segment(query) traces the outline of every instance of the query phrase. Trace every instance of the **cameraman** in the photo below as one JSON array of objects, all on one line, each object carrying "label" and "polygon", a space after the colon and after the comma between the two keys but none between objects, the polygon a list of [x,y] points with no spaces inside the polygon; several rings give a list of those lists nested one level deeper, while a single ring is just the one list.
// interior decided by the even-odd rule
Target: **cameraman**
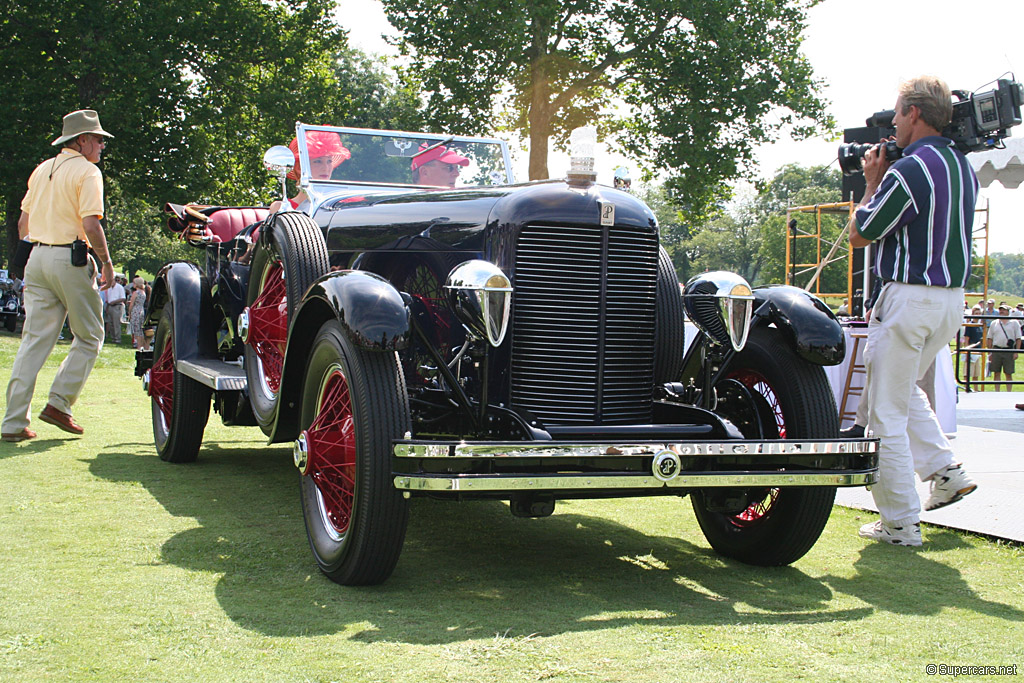
[{"label": "cameraman", "polygon": [[879,440],[879,481],[870,489],[882,519],[859,529],[863,537],[899,545],[921,546],[920,518],[921,504],[916,492],[914,474],[932,482],[926,511],[954,503],[977,487],[954,459],[952,450],[923,391],[916,384],[963,322],[964,287],[970,272],[970,250],[978,180],[966,159],[940,131],[951,121],[952,97],[948,86],[938,78],[922,76],[900,85],[895,110],[896,143],[904,155],[890,166],[878,146],[864,156],[865,196],[856,212],[849,244],[860,248],[877,241],[873,271],[885,284],[871,314],[864,356],[867,370],[869,424]]}]

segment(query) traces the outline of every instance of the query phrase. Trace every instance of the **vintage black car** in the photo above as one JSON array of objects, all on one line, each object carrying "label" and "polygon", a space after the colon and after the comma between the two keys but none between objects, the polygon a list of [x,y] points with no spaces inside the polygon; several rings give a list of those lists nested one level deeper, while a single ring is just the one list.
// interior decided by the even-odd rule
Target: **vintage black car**
[{"label": "vintage black car", "polygon": [[[681,288],[650,208],[629,193],[596,184],[586,176],[514,185],[507,146],[499,140],[297,124],[300,183],[310,199],[303,210],[168,204],[169,225],[199,249],[197,262],[168,262],[155,279],[147,320],[156,326],[153,352],[138,354],[137,370],[151,399],[156,447],[161,459],[182,464],[197,459],[211,405],[227,425],[258,425],[272,442],[293,442],[309,545],[322,572],[341,584],[375,584],[387,579],[399,561],[412,497],[506,500],[514,516],[550,516],[558,499],[689,495],[700,526],[717,552],[758,566],[792,563],[812,548],[830,515],[836,487],[871,484],[877,477],[876,440],[839,440],[836,405],[822,366],[841,362],[845,351],[843,332],[828,308],[803,290],[782,286],[753,289],[730,272],[705,273]],[[349,158],[319,181],[309,173],[311,135],[338,135]],[[410,170],[421,154],[431,153],[461,175],[452,188],[416,185]],[[269,150],[264,163],[282,179],[294,162],[288,148]]]}]

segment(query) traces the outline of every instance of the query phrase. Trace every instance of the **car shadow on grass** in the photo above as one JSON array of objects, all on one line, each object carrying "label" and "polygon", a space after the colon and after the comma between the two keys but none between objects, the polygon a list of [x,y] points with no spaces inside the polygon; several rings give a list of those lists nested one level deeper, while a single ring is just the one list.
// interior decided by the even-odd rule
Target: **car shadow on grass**
[{"label": "car shadow on grass", "polygon": [[[163,562],[190,570],[220,573],[215,595],[226,615],[241,627],[272,636],[343,634],[358,640],[438,644],[493,637],[497,633],[550,635],[641,624],[660,625],[786,624],[860,620],[879,608],[900,610],[872,575],[877,551],[866,548],[857,564],[861,574],[852,579],[814,578],[794,567],[759,568],[728,560],[686,539],[646,534],[607,518],[585,513],[587,503],[561,503],[552,517],[534,520],[511,517],[505,504],[494,502],[453,503],[426,499],[413,500],[404,551],[393,576],[380,587],[343,587],[330,582],[317,570],[308,546],[299,502],[299,483],[288,448],[255,449],[247,447],[205,446],[197,464],[177,466],[129,453],[102,453],[92,462],[92,473],[111,481],[140,482],[171,515],[195,518],[200,525],[167,538],[161,549]],[[1006,616],[1012,609],[977,599],[955,570],[913,553],[908,561],[938,572],[944,582],[961,588],[942,604]],[[909,580],[914,572],[907,570],[899,588],[911,613],[932,597],[932,584]],[[690,515],[686,501],[658,501],[681,519]]]}]

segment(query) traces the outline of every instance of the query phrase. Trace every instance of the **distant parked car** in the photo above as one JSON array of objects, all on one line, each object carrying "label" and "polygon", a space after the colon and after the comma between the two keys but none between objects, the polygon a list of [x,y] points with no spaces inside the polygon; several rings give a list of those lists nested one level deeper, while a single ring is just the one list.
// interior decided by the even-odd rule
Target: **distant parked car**
[{"label": "distant parked car", "polygon": [[4,328],[9,332],[15,333],[19,319],[24,317],[24,310],[17,292],[14,287],[14,280],[8,277],[7,271],[0,271],[0,316]]},{"label": "distant parked car", "polygon": [[[308,213],[251,208],[168,204],[169,225],[197,248],[196,262],[168,262],[156,277],[147,316],[157,327],[153,352],[138,354],[137,370],[151,398],[155,441],[161,459],[181,463],[197,459],[211,404],[227,425],[259,425],[270,442],[292,442],[309,542],[321,571],[340,584],[375,584],[388,578],[399,559],[412,497],[506,500],[514,516],[549,516],[558,499],[688,495],[708,542],[722,554],[756,565],[790,564],[811,549],[830,515],[836,487],[869,485],[877,479],[876,440],[839,440],[836,406],[822,366],[841,362],[845,351],[842,330],[831,312],[814,296],[789,286],[752,289],[734,273],[705,273],[681,289],[650,209],[631,194],[582,179],[514,184],[507,145],[495,139],[301,125],[297,125],[301,169],[311,168],[305,137],[313,131],[337,134],[351,155],[327,180],[300,179],[310,198]],[[414,154],[433,147],[459,158],[460,186],[441,188],[414,185],[410,174]],[[283,176],[293,161],[287,148],[273,148],[264,159]],[[696,339],[685,347],[684,312],[697,325]],[[251,514],[261,514],[255,491]]]}]

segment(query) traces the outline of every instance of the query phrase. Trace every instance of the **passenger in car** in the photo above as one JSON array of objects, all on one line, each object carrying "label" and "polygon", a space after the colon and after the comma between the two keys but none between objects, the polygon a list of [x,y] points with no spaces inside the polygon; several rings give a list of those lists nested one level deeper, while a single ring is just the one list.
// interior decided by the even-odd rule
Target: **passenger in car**
[{"label": "passenger in car", "polygon": [[[337,133],[325,131],[309,131],[306,136],[306,144],[310,162],[310,173],[313,179],[323,180],[330,179],[335,168],[351,157],[350,151],[344,147]],[[297,182],[301,174],[297,138],[293,138],[289,146],[295,158],[295,164],[292,170],[287,174],[287,178]],[[309,212],[309,199],[304,190],[300,189],[296,195],[288,200],[294,210]],[[279,200],[272,203],[269,208],[271,214],[280,211],[284,204]]]},{"label": "passenger in car", "polygon": [[413,156],[411,165],[413,184],[453,188],[460,174],[460,167],[469,166],[469,159],[449,150],[444,145],[432,148],[427,142],[420,145],[420,152]]}]

